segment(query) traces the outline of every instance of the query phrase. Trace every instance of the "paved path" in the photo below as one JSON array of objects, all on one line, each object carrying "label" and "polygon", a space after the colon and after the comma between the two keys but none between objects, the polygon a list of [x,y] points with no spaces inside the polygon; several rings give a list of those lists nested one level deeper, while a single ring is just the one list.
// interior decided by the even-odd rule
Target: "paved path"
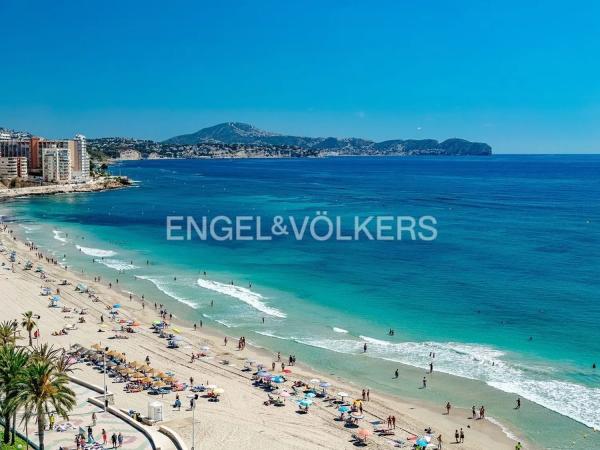
[{"label": "paved path", "polygon": [[[66,450],[75,449],[74,439],[80,427],[85,431],[87,437],[87,427],[92,424],[92,413],[96,412],[97,422],[93,430],[93,436],[100,445],[88,447],[95,449],[112,448],[110,441],[111,434],[122,432],[124,439],[121,449],[132,450],[147,450],[151,448],[149,441],[143,434],[122,420],[92,404],[86,400],[90,397],[95,397],[99,394],[84,387],[71,383],[70,387],[75,391],[77,398],[77,405],[69,416],[69,420],[65,421],[57,417],[55,427],[65,425],[66,431],[45,431],[45,447],[50,450],[56,450],[61,446]],[[34,423],[29,424],[30,438],[35,444],[37,440]],[[108,446],[102,446],[102,428],[106,430],[108,437]]]}]

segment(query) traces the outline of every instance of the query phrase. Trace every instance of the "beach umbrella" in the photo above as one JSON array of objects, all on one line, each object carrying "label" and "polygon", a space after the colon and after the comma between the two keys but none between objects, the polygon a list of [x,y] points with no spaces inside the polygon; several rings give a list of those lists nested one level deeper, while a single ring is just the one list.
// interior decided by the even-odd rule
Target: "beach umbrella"
[{"label": "beach umbrella", "polygon": [[316,396],[317,395],[313,392],[309,392],[305,394],[305,398],[315,398]]},{"label": "beach umbrella", "polygon": [[143,364],[145,365],[142,365],[139,369],[140,371],[145,372],[149,372],[151,368],[149,365]]},{"label": "beach umbrella", "polygon": [[91,348],[95,350],[99,350],[98,351],[102,349],[102,346],[98,343],[96,343],[92,345]]},{"label": "beach umbrella", "polygon": [[279,376],[275,376],[271,378],[271,381],[275,383],[283,383],[285,381],[283,377]]},{"label": "beach umbrella", "polygon": [[285,369],[281,372],[288,374],[292,373],[292,370],[288,368]]},{"label": "beach umbrella", "polygon": [[144,377],[141,381],[145,383],[152,383],[153,381],[153,379],[149,377]]},{"label": "beach umbrella", "polygon": [[244,362],[247,364],[251,366],[256,363],[256,361],[252,359],[248,359]]},{"label": "beach umbrella", "polygon": [[291,394],[287,391],[283,390],[285,391],[283,391],[278,394],[280,397],[287,398],[291,397]]},{"label": "beach umbrella", "polygon": [[340,406],[338,409],[339,412],[344,413],[349,412],[351,410],[350,407],[343,405],[345,406]]},{"label": "beach umbrella", "polygon": [[338,392],[338,394],[337,395],[342,398],[342,402],[344,399],[344,398],[349,396],[349,394],[345,392]]},{"label": "beach umbrella", "polygon": [[355,412],[351,414],[351,417],[355,419],[363,419],[364,417],[364,415],[360,413],[356,412]]},{"label": "beach umbrella", "polygon": [[137,372],[131,376],[131,378],[136,379],[141,379],[145,378],[145,375],[143,373]]},{"label": "beach umbrella", "polygon": [[255,374],[260,377],[265,377],[270,376],[270,373],[266,371],[259,371]]},{"label": "beach umbrella", "polygon": [[332,385],[328,382],[324,381],[320,383],[319,386],[323,388],[327,388],[331,386]]},{"label": "beach umbrella", "polygon": [[372,435],[372,433],[371,431],[367,429],[362,428],[358,430],[357,430],[356,434],[360,439],[365,440],[370,436]]},{"label": "beach umbrella", "polygon": [[315,385],[319,384],[320,380],[315,378],[316,379],[311,379],[310,382],[310,384]]},{"label": "beach umbrella", "polygon": [[116,309],[122,308],[120,307],[122,306],[118,303],[114,304],[113,303],[113,308]]},{"label": "beach umbrella", "polygon": [[210,347],[206,346],[203,346],[200,348],[201,350],[206,352],[210,350]]},{"label": "beach umbrella", "polygon": [[151,323],[154,325],[158,325],[162,324],[162,321],[160,320],[155,320]]},{"label": "beach umbrella", "polygon": [[162,381],[157,381],[153,383],[153,387],[157,388],[161,388],[166,386],[166,383]]},{"label": "beach umbrella", "polygon": [[219,395],[223,394],[226,391],[222,388],[215,388],[213,391],[214,394]]},{"label": "beach umbrella", "polygon": [[139,361],[135,360],[131,362],[130,361],[130,366],[137,368],[140,367],[144,365],[145,364]]},{"label": "beach umbrella", "polygon": [[210,384],[206,386],[206,389],[210,390],[214,390],[214,389],[218,388],[218,386],[213,384]]},{"label": "beach umbrella", "polygon": [[57,295],[53,295],[51,299],[53,302],[57,302],[61,300],[61,297]]},{"label": "beach umbrella", "polygon": [[164,378],[166,377],[165,373],[161,372],[158,372],[155,376],[158,378]]},{"label": "beach umbrella", "polygon": [[311,400],[306,398],[299,401],[298,402],[299,405],[303,407],[307,407],[311,405],[314,402]]},{"label": "beach umbrella", "polygon": [[174,377],[170,376],[164,379],[165,382],[170,383],[175,383],[177,381]]}]

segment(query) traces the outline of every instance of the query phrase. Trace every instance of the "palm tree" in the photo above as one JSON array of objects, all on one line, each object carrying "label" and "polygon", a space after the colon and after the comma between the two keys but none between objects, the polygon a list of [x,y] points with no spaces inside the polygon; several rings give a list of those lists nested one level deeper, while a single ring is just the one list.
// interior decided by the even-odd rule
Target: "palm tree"
[{"label": "palm tree", "polygon": [[58,370],[53,362],[43,359],[32,359],[24,372],[19,377],[17,383],[18,391],[14,400],[24,409],[24,418],[36,417],[37,421],[39,441],[39,449],[44,450],[44,431],[47,417],[52,410],[68,421],[68,413],[72,410],[76,403],[75,393],[68,386],[69,380],[66,374]]},{"label": "palm tree", "polygon": [[16,321],[2,321],[0,324],[0,346],[14,345],[16,340],[16,333],[17,325]]},{"label": "palm tree", "polygon": [[33,330],[36,326],[37,325],[33,318],[33,313],[32,311],[28,311],[24,313],[23,312],[22,317],[21,326],[27,330],[29,339],[29,345],[31,348],[32,344],[32,332]]},{"label": "palm tree", "polygon": [[29,356],[24,348],[17,348],[11,345],[5,345],[0,347],[0,407],[5,426],[3,441],[5,444],[9,444],[11,427],[14,431],[16,427],[15,419],[19,403],[14,400],[18,389],[17,381],[23,373],[29,361]]},{"label": "palm tree", "polygon": [[76,361],[62,348],[56,348],[45,343],[33,347],[31,351],[31,358],[33,359],[49,361],[53,363],[58,371],[66,374],[74,371],[73,365]]}]

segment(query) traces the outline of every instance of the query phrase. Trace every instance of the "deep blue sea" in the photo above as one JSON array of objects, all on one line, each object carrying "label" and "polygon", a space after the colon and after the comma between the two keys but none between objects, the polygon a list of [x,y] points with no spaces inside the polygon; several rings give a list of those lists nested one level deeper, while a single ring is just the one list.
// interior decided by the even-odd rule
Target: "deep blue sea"
[{"label": "deep blue sea", "polygon": [[[353,158],[258,160],[181,160],[131,161],[112,166],[112,173],[127,175],[137,182],[134,188],[100,193],[20,199],[0,206],[4,219],[17,221],[24,236],[60,256],[66,264],[111,279],[119,278],[119,287],[167,305],[176,315],[222,329],[233,336],[246,336],[249,342],[288,354],[329,373],[351,379],[363,386],[441,405],[450,400],[458,406],[485,405],[491,416],[545,448],[600,448],[600,437],[590,429],[600,427],[600,369],[591,369],[600,359],[600,156],[495,156],[451,158]],[[277,216],[314,217],[318,211],[348,219],[354,216],[435,216],[436,240],[348,241],[279,238],[269,241],[166,240],[166,216],[260,216],[267,223]],[[433,359],[435,371],[430,390],[417,390],[424,370]],[[520,411],[512,410],[517,394],[526,399]],[[391,379],[396,367],[402,368],[400,380]]]}]

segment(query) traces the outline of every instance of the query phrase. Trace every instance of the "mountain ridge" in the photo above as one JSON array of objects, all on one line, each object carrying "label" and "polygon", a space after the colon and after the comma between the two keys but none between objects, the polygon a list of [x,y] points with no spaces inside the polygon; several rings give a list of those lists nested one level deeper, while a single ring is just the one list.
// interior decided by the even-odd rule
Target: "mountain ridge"
[{"label": "mountain ridge", "polygon": [[177,145],[194,145],[211,142],[229,145],[238,144],[286,146],[293,147],[325,153],[329,152],[348,155],[369,154],[407,154],[474,155],[488,155],[492,154],[492,148],[486,143],[474,142],[458,138],[451,138],[440,142],[434,139],[397,139],[378,142],[366,139],[351,137],[347,138],[325,137],[309,137],[286,135],[263,130],[242,122],[226,122],[204,128],[192,133],[175,136],[163,141],[162,144]]}]

